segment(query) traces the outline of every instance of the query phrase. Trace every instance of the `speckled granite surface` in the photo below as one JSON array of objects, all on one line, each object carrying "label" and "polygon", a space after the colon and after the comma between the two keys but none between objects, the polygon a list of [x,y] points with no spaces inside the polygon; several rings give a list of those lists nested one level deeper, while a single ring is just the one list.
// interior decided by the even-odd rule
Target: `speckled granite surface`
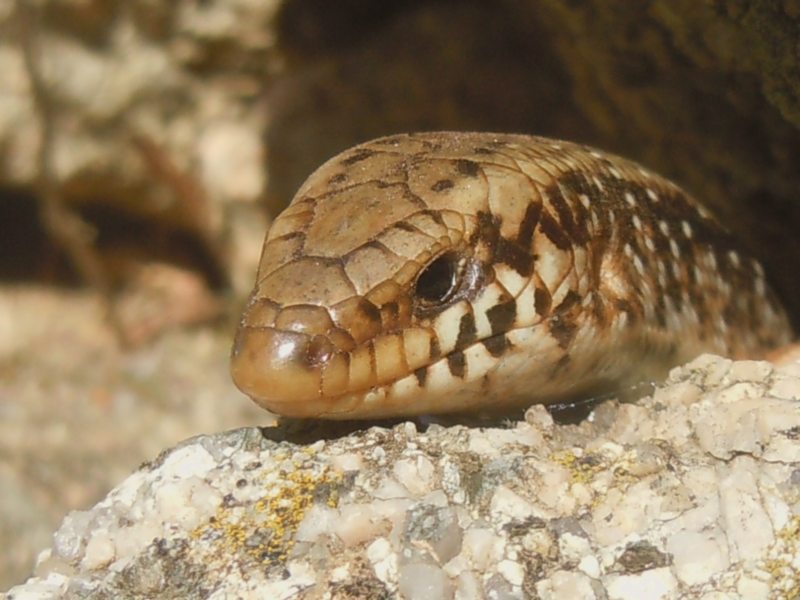
[{"label": "speckled granite surface", "polygon": [[33,579],[7,592],[7,600],[56,598],[169,597],[204,598],[613,598],[796,598],[800,592],[800,363],[778,369],[764,362],[734,362],[706,355],[675,371],[653,395],[628,404],[604,403],[581,425],[557,425],[542,407],[533,407],[522,422],[499,428],[431,425],[424,433],[408,422],[389,429],[373,428],[305,446],[271,441],[269,429],[243,429],[190,439],[143,466],[89,511],[70,513],[54,536],[52,547],[41,555]]}]

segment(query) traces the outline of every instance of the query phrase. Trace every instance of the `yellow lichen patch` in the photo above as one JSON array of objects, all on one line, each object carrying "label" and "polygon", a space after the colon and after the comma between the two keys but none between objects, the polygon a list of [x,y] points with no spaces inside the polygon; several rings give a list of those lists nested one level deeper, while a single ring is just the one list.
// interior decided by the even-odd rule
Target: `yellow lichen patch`
[{"label": "yellow lichen patch", "polygon": [[770,598],[777,600],[786,600],[800,598],[800,516],[795,516],[777,533],[775,542],[768,552],[767,558],[763,562],[762,569],[770,574],[771,580],[770,584],[771,594]]},{"label": "yellow lichen patch", "polygon": [[606,473],[606,478],[610,477],[608,485],[612,483],[616,487],[625,489],[639,481],[646,476],[651,475],[657,471],[653,464],[645,463],[637,452],[633,450],[628,450],[618,454],[614,453],[600,452],[584,453],[579,449],[561,451],[551,455],[549,459],[563,466],[569,470],[571,483],[575,484],[590,485],[601,473]]},{"label": "yellow lichen patch", "polygon": [[324,503],[327,507],[336,508],[339,498],[338,489],[342,479],[341,473],[334,471],[328,466],[317,463],[309,458],[284,462],[274,456],[273,468],[261,472],[252,484],[263,486],[263,493],[257,500],[238,503],[234,497],[220,506],[215,516],[192,532],[192,537],[210,540],[215,552],[243,554],[264,565],[282,564],[287,558],[295,543],[295,533],[310,507],[316,502]]},{"label": "yellow lichen patch", "polygon": [[607,468],[606,462],[601,455],[593,454],[579,454],[571,450],[566,450],[554,453],[549,458],[556,463],[561,465],[569,470],[572,483],[589,484],[596,475]]}]

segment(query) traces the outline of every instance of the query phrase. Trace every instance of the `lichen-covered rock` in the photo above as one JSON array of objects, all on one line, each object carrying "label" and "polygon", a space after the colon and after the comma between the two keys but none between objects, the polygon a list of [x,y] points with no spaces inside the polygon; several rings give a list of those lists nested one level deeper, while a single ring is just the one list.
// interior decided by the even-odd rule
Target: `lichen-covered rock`
[{"label": "lichen-covered rock", "polygon": [[406,422],[389,429],[375,427],[339,438],[305,445],[273,441],[278,431],[245,429],[191,439],[145,465],[89,511],[71,513],[54,536],[53,546],[40,556],[34,578],[6,593],[6,600],[57,598],[444,598],[594,598],[625,599],[712,598],[793,599],[800,593],[800,363],[781,368],[758,362],[734,362],[707,355],[672,373],[668,382],[649,397],[633,403],[604,403],[581,425],[558,425],[542,407],[530,408],[524,421],[501,428],[430,425],[425,432]]}]

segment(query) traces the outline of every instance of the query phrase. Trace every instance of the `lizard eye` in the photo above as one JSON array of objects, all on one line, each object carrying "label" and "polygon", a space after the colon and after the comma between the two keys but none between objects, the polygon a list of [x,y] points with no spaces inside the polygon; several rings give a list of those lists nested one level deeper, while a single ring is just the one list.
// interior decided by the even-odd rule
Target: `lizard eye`
[{"label": "lizard eye", "polygon": [[415,286],[415,296],[422,307],[429,308],[442,304],[451,299],[459,287],[458,283],[460,270],[459,257],[451,252],[437,257],[418,275]]}]

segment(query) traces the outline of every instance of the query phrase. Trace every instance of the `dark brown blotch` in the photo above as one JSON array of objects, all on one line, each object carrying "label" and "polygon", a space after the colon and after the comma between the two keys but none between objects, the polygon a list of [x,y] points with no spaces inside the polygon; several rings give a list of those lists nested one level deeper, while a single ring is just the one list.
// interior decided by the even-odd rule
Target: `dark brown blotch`
[{"label": "dark brown blotch", "polygon": [[573,213],[562,193],[558,183],[548,187],[545,192],[551,204],[555,210],[563,232],[575,243],[582,245],[586,243],[589,238],[588,231],[585,225],[585,221],[579,222]]},{"label": "dark brown blotch", "polygon": [[348,180],[347,174],[342,172],[343,173],[338,173],[330,177],[328,181],[329,185],[334,185],[339,184],[344,182]]},{"label": "dark brown blotch", "polygon": [[[602,207],[602,193],[596,184],[588,179],[584,174],[578,171],[569,171],[557,180],[564,194],[572,201],[572,209],[576,223],[582,230],[585,236],[585,242],[589,241],[591,237],[589,230],[589,225],[590,219],[589,212],[580,199],[580,195],[585,195],[589,200],[589,206]],[[603,216],[605,213],[601,210],[600,222],[604,221]]]},{"label": "dark brown blotch", "polygon": [[433,210],[427,210],[423,213],[427,215],[438,225],[446,228],[446,224],[440,212]]},{"label": "dark brown blotch", "polygon": [[561,315],[556,315],[549,321],[549,329],[551,334],[558,344],[563,349],[567,349],[574,338],[577,331],[577,326],[572,319],[562,317]]},{"label": "dark brown blotch", "polygon": [[517,237],[517,242],[521,247],[530,248],[534,232],[539,222],[542,210],[542,205],[538,202],[531,202],[527,207],[520,226]]},{"label": "dark brown blotch", "polygon": [[381,330],[381,310],[374,304],[365,298],[352,298],[333,307],[331,311],[331,315],[335,323],[349,332],[359,342],[372,338]]},{"label": "dark brown blotch", "polygon": [[522,277],[528,277],[532,274],[534,262],[534,256],[526,249],[521,247],[515,243],[500,236],[497,239],[494,253],[494,257],[496,261],[507,265],[513,269]]},{"label": "dark brown blotch", "polygon": [[593,203],[601,201],[602,193],[596,184],[588,179],[582,172],[571,170],[561,175],[558,179],[558,183],[566,192],[575,196],[582,194],[587,195]]},{"label": "dark brown blotch", "polygon": [[441,349],[437,338],[431,336],[429,347],[429,355],[431,360],[437,360],[441,355]]},{"label": "dark brown blotch", "polygon": [[562,314],[569,311],[580,303],[581,299],[580,295],[573,290],[569,290],[565,295],[563,299],[555,309],[557,313]]},{"label": "dark brown blotch", "polygon": [[382,320],[382,325],[384,330],[388,330],[396,327],[399,323],[399,307],[397,302],[387,302],[380,307],[380,309]]},{"label": "dark brown blotch", "polygon": [[482,341],[482,343],[491,356],[496,358],[502,356],[507,350],[511,348],[511,344],[505,334],[495,335]]},{"label": "dark brown blotch", "polygon": [[455,345],[456,350],[461,350],[474,343],[477,338],[477,331],[474,316],[470,311],[461,316],[459,327],[459,331]]},{"label": "dark brown blotch", "polygon": [[471,177],[476,177],[479,173],[479,166],[476,162],[469,160],[464,159],[460,159],[455,162],[456,169],[458,173],[464,176]]},{"label": "dark brown blotch", "polygon": [[[677,277],[672,267],[672,263],[675,259],[672,255],[669,240],[674,233],[674,229],[668,229],[668,234],[664,234],[660,227],[654,227],[652,237],[656,255],[667,258],[665,259],[670,263],[665,270],[665,286],[659,286],[660,292],[660,304],[663,304],[664,296],[668,296],[677,307],[682,299],[682,284],[680,278]],[[659,281],[655,277],[654,281]]]},{"label": "dark brown blotch", "polygon": [[365,318],[373,322],[380,322],[381,318],[379,309],[376,305],[369,301],[365,299],[361,298],[358,304],[358,308]]},{"label": "dark brown blotch", "polygon": [[440,193],[453,188],[455,183],[449,179],[442,179],[437,181],[431,186],[431,190],[435,192]]},{"label": "dark brown blotch", "polygon": [[363,148],[356,151],[342,159],[342,164],[346,166],[350,166],[357,163],[367,159],[376,154],[377,151]]},{"label": "dark brown blotch", "polygon": [[[621,191],[632,193],[640,205],[647,204],[658,218],[673,224],[671,228],[671,236],[677,243],[680,251],[688,261],[692,258],[695,246],[714,247],[723,253],[738,246],[737,240],[714,220],[701,216],[697,208],[682,191],[672,188],[653,187],[653,191],[658,195],[659,201],[655,202],[648,198],[645,187],[629,182],[618,182],[617,186]],[[688,239],[684,234],[679,224],[683,221],[691,222],[693,234],[692,239]]]},{"label": "dark brown blotch", "polygon": [[469,240],[473,246],[479,241],[484,241],[492,250],[496,246],[497,240],[500,236],[500,226],[501,220],[499,216],[494,215],[490,212],[484,211],[478,211],[477,216],[478,225]]},{"label": "dark brown blotch", "polygon": [[[659,327],[663,329],[666,328],[666,307],[664,297],[662,294],[658,294],[656,299],[656,303],[654,307],[654,312],[656,321]],[[701,330],[704,328],[700,328]]]},{"label": "dark brown blotch", "polygon": [[366,343],[369,352],[370,364],[370,369],[373,376],[377,373],[377,359],[375,346],[373,341],[371,340]]},{"label": "dark brown blotch", "polygon": [[543,287],[536,287],[534,291],[535,310],[538,315],[543,316],[547,315],[549,313],[552,303],[552,297],[549,291]]},{"label": "dark brown blotch", "polygon": [[564,232],[558,221],[547,211],[543,211],[539,224],[540,231],[560,250],[567,250],[571,248],[571,243],[569,238]]},{"label": "dark brown blotch", "polygon": [[697,277],[696,270],[693,265],[689,265],[685,272],[686,272],[686,277],[690,287],[696,286],[698,282]]},{"label": "dark brown blotch", "polygon": [[453,351],[447,357],[447,362],[449,370],[454,377],[462,378],[463,379],[466,373],[466,361],[464,353],[460,351]]},{"label": "dark brown blotch", "polygon": [[424,387],[427,378],[428,368],[426,365],[415,370],[413,373],[417,380],[420,387]]},{"label": "dark brown blotch", "polygon": [[[666,190],[662,189],[656,189],[655,191],[661,199],[657,204],[651,204],[658,212],[662,218],[666,217],[666,221],[678,224],[684,220],[694,223],[701,219],[697,210],[689,201],[685,194],[675,189]],[[620,186],[623,192],[630,192],[639,201],[640,197],[645,199],[646,193],[641,187],[630,183],[626,184],[622,183]]]},{"label": "dark brown blotch", "polygon": [[492,329],[492,334],[496,335],[507,332],[512,328],[516,315],[516,304],[514,300],[512,300],[498,304],[487,310],[487,318]]}]

